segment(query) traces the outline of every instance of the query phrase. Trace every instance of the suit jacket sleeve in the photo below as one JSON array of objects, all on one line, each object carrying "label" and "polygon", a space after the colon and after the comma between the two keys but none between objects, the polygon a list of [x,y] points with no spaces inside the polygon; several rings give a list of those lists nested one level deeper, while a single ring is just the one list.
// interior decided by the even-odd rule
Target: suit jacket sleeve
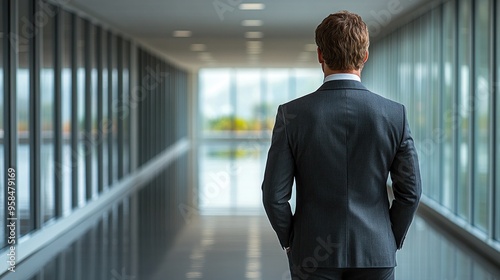
[{"label": "suit jacket sleeve", "polygon": [[421,181],[417,154],[411,134],[406,116],[405,108],[403,106],[403,133],[401,141],[390,169],[392,182],[392,186],[394,194],[394,198],[390,211],[390,218],[392,226],[392,230],[396,241],[397,248],[401,249],[407,232],[413,219],[415,213],[417,209],[421,194]]},{"label": "suit jacket sleeve", "polygon": [[291,197],[294,174],[294,159],[289,145],[286,128],[287,121],[286,114],[281,106],[279,106],[275,124],[273,131],[271,146],[269,151],[262,188],[264,208],[272,226],[276,233],[283,249],[290,246],[289,242],[292,225],[292,215],[289,201]]}]

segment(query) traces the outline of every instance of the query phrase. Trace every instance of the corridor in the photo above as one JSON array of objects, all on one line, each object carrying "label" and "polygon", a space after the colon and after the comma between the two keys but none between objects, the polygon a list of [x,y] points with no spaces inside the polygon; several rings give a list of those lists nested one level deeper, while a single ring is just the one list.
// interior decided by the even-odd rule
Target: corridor
[{"label": "corridor", "polygon": [[[181,233],[160,265],[158,270],[151,279],[157,280],[170,279],[195,279],[218,280],[246,279],[269,280],[282,280],[290,279],[286,257],[280,247],[276,237],[265,217],[260,215],[253,216],[204,216],[191,222]],[[480,279],[489,280],[500,279],[500,269],[486,262],[469,251],[443,236],[437,229],[418,216],[410,231],[403,250],[398,253],[398,265],[396,269],[396,279],[407,280],[461,280]]]}]

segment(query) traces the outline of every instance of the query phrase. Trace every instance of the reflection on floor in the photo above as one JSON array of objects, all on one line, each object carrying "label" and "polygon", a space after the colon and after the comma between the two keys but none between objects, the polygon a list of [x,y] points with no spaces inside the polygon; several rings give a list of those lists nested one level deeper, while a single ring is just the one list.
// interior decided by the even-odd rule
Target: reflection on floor
[{"label": "reflection on floor", "polygon": [[[7,275],[5,279],[56,280],[182,280],[198,279],[213,280],[290,280],[286,257],[280,247],[276,237],[265,216],[257,214],[253,215],[227,215],[194,217],[175,237],[169,238],[168,232],[160,232],[146,229],[151,226],[142,225],[138,235],[133,234],[134,224],[126,222],[130,217],[126,207],[115,216],[107,215],[85,234],[76,240],[66,242],[62,237],[45,252],[40,252],[40,256],[34,256],[32,263],[26,262],[18,267],[19,273]],[[398,252],[398,266],[396,270],[396,280],[486,280],[500,279],[500,268],[490,265],[484,260],[448,239],[423,219],[417,217],[409,233],[402,251]]]},{"label": "reflection on floor", "polygon": [[[183,231],[153,277],[154,280],[167,279],[195,279],[218,280],[252,279],[267,280],[281,280],[290,279],[288,272],[286,257],[280,248],[274,233],[264,216],[204,216],[199,219],[190,223]],[[446,239],[437,231],[421,218],[417,217],[410,231],[403,250],[398,253],[398,266],[396,270],[396,279],[411,280],[500,279],[500,269],[491,266]]]}]

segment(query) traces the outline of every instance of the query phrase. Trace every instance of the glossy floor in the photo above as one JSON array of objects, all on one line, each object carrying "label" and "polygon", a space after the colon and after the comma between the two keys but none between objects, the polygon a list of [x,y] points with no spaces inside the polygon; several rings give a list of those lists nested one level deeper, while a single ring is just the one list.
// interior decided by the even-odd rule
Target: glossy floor
[{"label": "glossy floor", "polygon": [[[152,278],[156,280],[165,279],[203,279],[218,280],[247,279],[278,280],[290,279],[288,272],[286,256],[280,248],[274,233],[264,216],[205,216],[187,226],[179,236],[158,270]],[[396,269],[396,279],[409,280],[500,279],[500,270],[490,265],[448,240],[429,224],[421,218],[417,217],[407,238],[404,249],[398,253],[398,265]]]},{"label": "glossy floor", "polygon": [[[134,215],[127,214],[130,208],[126,205],[117,209],[117,214],[106,215],[84,234],[76,239],[66,241],[63,236],[52,246],[40,252],[18,267],[18,272],[8,275],[5,279],[60,280],[187,280],[194,279],[217,280],[290,280],[286,258],[265,216],[257,213],[253,215],[233,215],[201,216],[188,220],[186,225],[178,232],[149,230],[147,225],[138,226],[133,220]],[[396,280],[484,280],[500,279],[500,269],[490,264],[459,244],[446,237],[424,219],[417,217],[411,228],[402,251],[398,252],[398,265],[396,269]]]}]

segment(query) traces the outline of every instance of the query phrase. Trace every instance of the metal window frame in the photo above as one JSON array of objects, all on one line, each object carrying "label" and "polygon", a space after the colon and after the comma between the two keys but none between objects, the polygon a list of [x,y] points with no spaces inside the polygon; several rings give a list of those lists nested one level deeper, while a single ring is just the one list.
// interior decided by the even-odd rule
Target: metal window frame
[{"label": "metal window frame", "polygon": [[[473,165],[469,163],[468,168],[469,177],[466,188],[469,192],[460,194],[457,183],[457,216],[464,220],[468,223],[472,223],[473,213],[472,209],[473,195],[473,190],[472,186],[473,182]],[[467,1],[469,6],[471,14],[470,22],[468,27],[471,28],[471,33],[472,31],[473,16],[472,4],[471,0],[457,0],[457,16],[456,20],[457,26],[457,45],[459,49],[461,45],[460,41],[462,37],[460,33],[460,29],[463,25],[460,19],[463,2]],[[459,194],[466,197],[468,202],[466,217],[462,217],[459,210]],[[473,138],[471,126],[470,124],[467,139],[470,147],[467,152],[468,154],[468,158],[474,158],[474,155],[472,151],[473,144],[471,140]],[[457,53],[457,61],[456,65],[457,75],[457,83],[462,82],[460,71],[460,49]],[[473,66],[473,53],[472,44],[473,38],[467,42],[470,48],[470,52],[471,60],[466,62],[471,66]],[[461,129],[459,128],[456,133],[457,144],[460,144],[462,138],[461,135]],[[457,108],[459,108],[462,101],[459,89],[457,89]],[[473,93],[472,85],[469,85],[469,100]],[[457,182],[459,182],[460,170],[457,162]],[[460,155],[460,145],[457,145],[456,155]],[[472,81],[473,74],[472,71],[468,78]],[[469,117],[469,123],[473,123],[473,119]],[[462,123],[458,120],[457,120],[459,125]]]},{"label": "metal window frame", "polygon": [[142,76],[143,58],[144,56],[142,48],[138,47],[137,50],[137,59],[136,57],[137,65],[136,79],[137,81],[137,91],[135,94],[138,102],[137,107],[137,134],[136,132],[137,138],[137,147],[136,145],[137,152],[135,153],[137,160],[136,168],[138,168],[143,164],[144,158],[143,160],[144,155],[143,150],[144,141],[143,130],[143,102],[139,102],[139,98],[143,96],[144,94],[142,86],[142,82],[140,77]]},{"label": "metal window frame", "polygon": [[133,111],[134,107],[132,105],[132,95],[131,97],[132,92],[133,78],[132,79],[133,74],[132,67],[133,69],[132,63],[133,57],[132,59],[133,47],[131,41],[127,41],[126,44],[126,55],[125,53],[126,68],[128,72],[128,79],[125,81],[127,85],[126,97],[127,113],[126,123],[127,141],[126,151],[128,154],[128,161],[124,164],[126,164],[125,171],[125,176],[132,172],[133,165],[132,146],[133,141],[132,138],[132,131]]},{"label": "metal window frame", "polygon": [[[441,40],[439,46],[439,63],[440,73],[439,79],[444,82],[444,38],[444,32],[445,28],[444,19],[444,15],[445,11],[444,4],[441,4],[439,8],[440,9],[439,16],[441,28]],[[439,161],[440,163],[438,167],[440,176],[439,181],[439,185],[444,186],[445,176],[443,176],[444,172],[444,149],[445,141],[439,141]],[[441,115],[445,114],[444,105],[444,98],[443,94],[440,94],[439,97],[440,106],[439,107],[440,116],[439,121],[439,127],[443,128],[445,123],[444,119]],[[439,191],[439,201],[441,205],[444,205],[444,189],[442,186]],[[440,92],[444,93],[445,83],[441,81],[439,88]],[[440,134],[442,133],[440,130]],[[438,136],[441,137],[441,135]]]},{"label": "metal window frame", "polygon": [[71,95],[71,151],[72,155],[71,158],[71,171],[72,193],[72,198],[71,207],[74,211],[79,205],[78,197],[79,195],[78,187],[79,183],[78,177],[79,173],[78,166],[79,168],[78,155],[79,134],[78,119],[78,87],[77,68],[78,60],[77,56],[78,40],[78,30],[77,26],[78,22],[76,14],[70,13],[69,15],[71,19]]},{"label": "metal window frame", "polygon": [[[4,93],[9,93],[11,94],[4,94],[4,161],[6,168],[14,168],[17,172],[17,118],[12,116],[17,116],[17,90],[16,85],[18,59],[17,58],[17,50],[18,46],[8,43],[11,38],[11,34],[17,34],[17,28],[18,4],[17,0],[5,0],[2,9],[3,16],[4,34],[7,34],[7,40],[3,40],[3,52],[4,64],[3,68],[9,71],[3,71],[4,75]],[[9,212],[7,207],[4,207],[4,217],[9,217]],[[8,206],[8,196],[5,194],[3,204]],[[8,234],[4,235],[4,244],[8,245]],[[20,235],[20,227],[16,227],[16,236]],[[14,197],[17,202],[18,196],[16,190]],[[18,212],[15,216],[18,217]]]},{"label": "metal window frame", "polygon": [[488,142],[489,149],[491,152],[488,165],[489,170],[488,179],[488,188],[489,196],[488,194],[489,203],[488,207],[489,215],[487,223],[488,225],[488,235],[490,239],[494,239],[495,235],[494,233],[495,225],[495,159],[496,152],[495,147],[495,96],[495,89],[494,85],[496,72],[495,71],[495,38],[495,17],[494,10],[496,1],[490,0],[489,3],[489,18],[490,16],[489,27],[490,33],[487,35],[491,38],[491,43],[489,46],[489,55],[491,58],[488,66],[490,70],[489,80],[493,83],[491,86],[491,90],[489,98],[489,115],[490,119],[489,124],[489,129],[490,133]]},{"label": "metal window frame", "polygon": [[[493,222],[493,230],[492,234],[494,240],[500,241],[500,182],[498,174],[500,170],[500,150],[496,144],[499,140],[500,136],[500,114],[498,111],[500,104],[500,99],[497,94],[500,94],[500,70],[498,65],[500,64],[500,53],[498,49],[500,46],[500,27],[498,27],[499,22],[497,16],[493,16],[493,30],[494,34],[493,47],[493,55],[496,67],[493,67],[493,81],[495,81],[493,88],[493,98],[492,103],[494,107],[492,111],[494,115],[492,123],[493,127],[493,153],[495,158],[492,169],[494,170],[492,180],[493,190],[492,197],[494,197],[492,220]],[[493,4],[493,9],[496,15],[500,15],[500,4],[495,0]]]},{"label": "metal window frame", "polygon": [[[35,15],[40,14],[42,10],[50,10],[55,13],[53,15],[48,12],[44,14],[51,22],[51,26],[44,25],[39,27],[42,31],[38,36],[38,51],[39,57],[37,60],[40,64],[38,76],[39,80],[38,84],[40,89],[39,96],[39,117],[37,121],[40,131],[40,146],[37,147],[40,156],[37,164],[39,165],[40,203],[40,222],[42,226],[57,218],[57,207],[58,200],[57,196],[58,180],[60,173],[57,172],[57,166],[60,161],[57,161],[57,147],[58,143],[56,138],[59,130],[57,119],[60,110],[56,93],[58,90],[57,85],[60,81],[59,77],[60,73],[57,72],[58,54],[57,22],[57,18],[60,11],[58,7],[53,5],[48,2],[43,1],[41,2],[36,2],[37,9]],[[54,173],[46,176],[52,175],[54,180],[52,185],[46,186],[48,190],[41,185],[42,174],[41,167],[42,161],[41,153],[44,142],[42,135],[42,117],[41,90],[42,77],[41,72],[44,67],[43,64],[46,52],[51,52],[51,62],[53,74],[52,82],[55,83],[51,93],[53,105],[51,110],[52,116],[52,124],[53,128],[51,141],[53,159],[51,163],[54,167]],[[50,41],[52,41],[50,49],[45,50],[45,37],[44,32],[50,32],[51,37]],[[43,194],[48,191],[52,193],[54,201],[49,205]],[[53,211],[48,219],[45,210],[47,207]]]},{"label": "metal window frame", "polygon": [[[457,192],[457,164],[456,159],[458,152],[457,147],[458,127],[455,126],[456,116],[456,111],[458,107],[457,94],[457,70],[458,52],[454,48],[450,57],[454,66],[451,68],[453,80],[450,94],[452,110],[451,115],[452,130],[450,142],[451,146],[452,154],[451,162],[444,162],[444,146],[447,141],[441,142],[441,155],[442,163],[440,167],[440,173],[443,174],[444,165],[451,164],[451,177],[447,178],[451,181],[451,204],[449,208],[453,213],[457,213],[457,203],[458,199]],[[457,19],[457,5],[456,1],[451,1],[442,3],[441,7],[442,13],[441,12],[443,31],[449,28],[444,20],[445,14],[449,14],[450,17],[448,22],[453,28],[450,33],[452,37],[452,42],[457,46],[457,32],[458,30],[456,21]],[[441,78],[444,82],[445,48],[444,39],[441,45]],[[444,99],[443,97],[441,108],[441,113],[446,113],[444,109]],[[444,205],[444,190],[442,190],[441,195],[442,199],[440,204]],[[442,81],[441,92],[444,92],[445,87],[445,83]],[[443,118],[441,121],[441,127],[444,127],[446,123]],[[441,180],[441,184],[444,185],[445,176],[442,176]]]},{"label": "metal window frame", "polygon": [[[1,66],[2,72],[2,76],[1,76],[3,88],[1,89],[3,93],[2,98],[2,104],[6,104],[6,95],[7,86],[8,82],[5,82],[4,79],[7,75],[5,70],[5,60],[7,59],[8,53],[6,55],[7,46],[4,42],[9,40],[9,35],[5,36],[4,34],[9,34],[9,30],[5,28],[9,25],[5,22],[9,20],[8,19],[8,1],[0,1],[0,25],[2,28],[2,37],[0,51],[0,55],[2,58],[2,62]],[[9,167],[8,163],[7,158],[5,154],[9,149],[4,149],[4,157],[0,159],[4,165],[5,171],[0,171],[5,174],[1,183],[3,187],[0,189],[4,194],[4,199],[0,203],[3,203],[4,206],[3,217],[4,222],[8,216],[7,201],[8,201],[7,197],[8,187],[8,180],[6,172]],[[8,115],[7,111],[8,106],[3,105],[3,113],[2,124],[4,128],[4,134],[2,140],[4,147],[6,143],[5,136],[10,134],[5,134],[6,124],[8,121]],[[7,245],[7,234],[5,234],[5,229],[3,229],[3,233],[0,237],[0,248],[1,248]]]},{"label": "metal window frame", "polygon": [[85,73],[84,83],[85,105],[84,128],[85,134],[83,138],[84,142],[84,150],[85,172],[86,179],[84,184],[85,188],[85,200],[87,201],[91,200],[93,195],[92,188],[93,181],[92,166],[92,150],[95,143],[95,139],[93,139],[92,130],[92,79],[91,72],[93,55],[91,49],[90,30],[91,28],[89,20],[82,19],[81,22],[83,24],[84,40],[84,54],[83,65]]},{"label": "metal window frame", "polygon": [[[146,84],[147,85],[142,85],[146,92],[146,96],[144,102],[145,106],[144,127],[144,135],[146,136],[145,141],[145,156],[146,154],[145,162],[147,162],[151,157],[153,153],[154,149],[150,133],[151,133],[152,129],[151,130],[152,125],[151,114],[151,109],[152,91],[150,87]],[[146,57],[144,73],[144,78],[148,75],[147,70],[150,66],[152,61],[152,56],[149,54],[147,54]],[[143,80],[147,81],[147,79]]]},{"label": "metal window frame", "polygon": [[113,134],[112,130],[113,122],[113,67],[112,59],[113,49],[113,35],[110,30],[107,33],[107,55],[108,73],[108,96],[107,111],[108,115],[107,124],[108,158],[108,180],[107,184],[110,188],[114,183],[113,168]]},{"label": "metal window frame", "polygon": [[[459,172],[458,161],[454,161],[453,167],[454,191],[454,204],[453,213],[457,216],[459,216],[459,186],[458,182],[459,178]],[[459,23],[460,7],[460,0],[454,0],[455,8],[454,18],[455,32],[455,44],[458,48],[460,37]],[[454,130],[453,137],[453,151],[455,155],[459,156],[459,132],[458,123],[459,121],[457,113],[453,115],[454,121],[457,125],[457,129]],[[460,80],[459,65],[460,53],[458,49],[455,52],[455,59],[454,68],[455,82],[457,86]],[[456,87],[453,95],[454,99],[454,106],[458,111],[459,105],[459,89],[460,88]]]},{"label": "metal window frame", "polygon": [[[440,76],[435,82],[431,90],[434,94],[439,93],[437,99],[439,104],[435,107],[438,109],[433,112],[438,115],[433,115],[433,128],[430,134],[431,139],[434,139],[433,144],[435,148],[434,159],[437,159],[436,166],[433,170],[435,176],[434,180],[435,186],[442,186],[443,174],[443,147],[442,142],[439,137],[441,135],[436,135],[435,132],[441,130],[444,118],[443,115],[443,102],[444,98],[442,92],[444,81]],[[434,23],[438,24],[439,29],[432,29],[432,40],[433,44],[431,46],[432,49],[437,49],[435,60],[441,65],[443,65],[443,36],[442,36],[444,28],[443,21],[443,11],[444,9],[442,4],[441,4],[434,8],[432,16],[433,20],[432,19],[431,29]],[[443,187],[435,187],[438,188],[435,192],[437,196],[437,201],[443,204]],[[432,65],[430,71],[432,73]]]},{"label": "metal window frame", "polygon": [[[468,149],[468,157],[473,160],[468,165],[469,178],[468,182],[469,188],[468,196],[469,210],[468,214],[469,218],[467,222],[470,224],[475,224],[474,214],[475,215],[474,203],[475,197],[475,187],[474,189],[475,176],[474,172],[475,166],[474,162],[475,156],[475,149],[474,151],[475,143],[475,114],[470,112],[469,116],[468,139],[469,144]],[[469,90],[468,97],[470,101],[469,106],[469,111],[474,112],[475,110],[475,104],[474,100],[475,88],[474,89],[475,81],[475,43],[474,45],[475,37],[474,27],[475,25],[475,6],[473,0],[463,0],[467,1],[470,9],[470,20],[469,26],[471,33],[470,39],[468,42],[470,49],[470,56],[469,65],[470,69],[469,80]]]},{"label": "metal window frame", "polygon": [[158,88],[153,86],[154,72],[154,66],[156,62],[156,58],[152,55],[150,55],[149,62],[145,73],[148,78],[146,80],[149,84],[145,86],[150,88],[148,99],[149,107],[148,121],[149,125],[147,134],[150,136],[149,139],[151,148],[149,153],[148,160],[152,158],[159,151],[157,143],[158,142],[156,137],[152,134],[157,131],[158,127],[157,123],[156,106],[156,97],[158,94]]},{"label": "metal window frame", "polygon": [[476,54],[476,39],[477,35],[475,31],[476,25],[476,1],[472,0],[468,0],[471,10],[471,38],[470,42],[471,50],[471,76],[470,74],[471,81],[469,97],[470,101],[470,121],[469,134],[470,143],[469,152],[471,160],[469,165],[470,179],[470,219],[469,223],[475,227],[479,228],[476,224],[475,214],[476,215],[475,203],[476,193],[476,173],[475,175],[476,167],[476,125],[476,102],[475,98],[476,94]]},{"label": "metal window frame", "polygon": [[54,152],[55,170],[54,179],[55,187],[54,185],[55,197],[55,217],[58,218],[63,216],[63,202],[62,165],[63,160],[62,149],[63,144],[62,127],[62,48],[62,36],[63,28],[62,9],[56,6],[55,6],[57,13],[55,17],[54,50],[55,54],[54,69],[54,109],[55,107],[54,116],[54,140],[55,148]]},{"label": "metal window frame", "polygon": [[[108,78],[109,74],[108,63],[108,34],[107,29],[101,28],[101,34],[100,38],[101,42],[100,49],[100,57],[101,55],[100,64],[101,72],[100,79],[102,84],[100,88],[99,98],[101,101],[101,106],[102,114],[100,130],[102,133],[101,139],[102,155],[102,159],[100,160],[102,163],[102,168],[100,171],[102,178],[102,188],[101,192],[105,192],[108,188],[109,177],[108,158],[108,152],[104,150],[104,146],[108,144],[108,123],[109,115],[107,101],[108,103]],[[106,76],[104,76],[104,71],[106,68]],[[103,86],[106,80],[106,88]]]},{"label": "metal window frame", "polygon": [[[40,118],[41,100],[40,96],[41,90],[40,86],[41,54],[41,40],[42,36],[38,35],[29,37],[29,69],[30,73],[29,98],[29,126],[30,134],[29,138],[30,154],[30,214],[30,225],[31,231],[41,228],[43,219],[41,195],[40,164],[41,132]],[[39,6],[35,0],[27,0],[29,3],[29,10],[30,22],[34,22],[34,15],[39,11]]]},{"label": "metal window frame", "polygon": [[117,81],[117,99],[115,102],[116,106],[115,109],[117,116],[117,144],[118,146],[117,163],[118,173],[117,171],[118,180],[122,179],[124,174],[123,169],[124,164],[123,159],[124,144],[123,133],[123,118],[121,110],[124,103],[123,100],[123,59],[124,55],[123,48],[123,40],[120,36],[116,38],[117,51],[116,55],[117,59],[117,70],[118,74]]},{"label": "metal window frame", "polygon": [[[476,103],[477,92],[477,71],[478,63],[476,59],[477,51],[477,35],[476,31],[479,18],[477,6],[479,4],[475,1],[472,1],[472,72],[472,106],[471,110],[472,114],[471,124],[472,148],[472,198],[471,207],[473,216],[470,223],[475,227],[485,232],[488,237],[493,237],[492,232],[493,223],[491,219],[492,214],[493,196],[489,195],[487,200],[488,204],[487,214],[486,229],[482,229],[482,227],[478,225],[475,215],[480,210],[476,208],[475,200],[477,187],[476,183],[477,162],[476,158],[477,152],[477,136],[478,129],[476,126],[476,122],[478,118],[477,114],[478,114]],[[492,46],[494,41],[492,21],[488,23],[490,26],[490,32],[489,36],[492,40],[491,45],[488,46],[488,55],[493,58],[489,60],[489,80],[494,82],[493,75],[493,65],[492,61],[494,61]],[[488,162],[488,182],[486,187],[489,194],[493,193],[492,177],[494,157],[494,153],[490,156]],[[490,5],[489,11],[491,20],[494,18],[493,11],[493,0],[488,0]],[[491,134],[488,141],[488,149],[494,152],[493,148],[494,147]],[[489,102],[489,118],[494,119],[492,102]],[[490,121],[489,128],[492,134],[494,134],[494,128],[492,125],[492,121]]]},{"label": "metal window frame", "polygon": [[104,164],[103,161],[103,143],[104,139],[103,130],[103,72],[102,49],[103,45],[102,38],[103,30],[101,26],[96,26],[95,35],[95,54],[97,73],[97,121],[98,125],[97,138],[97,168],[98,172],[97,177],[97,192],[99,196],[104,190],[103,173]]}]

